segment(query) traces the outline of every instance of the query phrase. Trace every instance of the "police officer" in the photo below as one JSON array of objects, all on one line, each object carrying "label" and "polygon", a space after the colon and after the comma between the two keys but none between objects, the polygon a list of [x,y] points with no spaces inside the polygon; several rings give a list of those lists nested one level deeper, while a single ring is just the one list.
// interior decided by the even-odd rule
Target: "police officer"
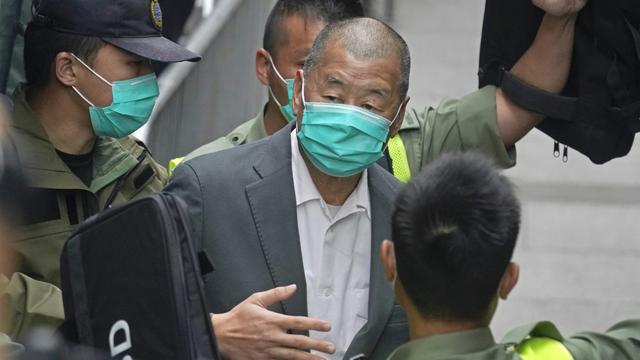
[{"label": "police officer", "polygon": [[24,61],[27,82],[16,90],[10,136],[30,185],[24,220],[15,248],[22,258],[22,272],[38,280],[59,284],[59,258],[63,244],[77,225],[90,216],[113,205],[161,190],[166,180],[166,170],[154,161],[144,144],[129,135],[148,121],[158,95],[158,84],[149,61],[171,62],[200,60],[197,55],[162,37],[162,13],[157,0],[134,0],[122,1],[100,0],[40,0],[34,8],[34,16],[25,33]]},{"label": "police officer", "polygon": [[446,155],[430,164],[407,185],[397,199],[392,221],[392,240],[384,241],[381,246],[381,257],[387,280],[392,281],[397,299],[408,315],[412,341],[402,346],[391,355],[390,360],[417,360],[422,359],[445,360],[461,359],[472,360],[548,360],[640,359],[640,319],[629,320],[616,324],[605,333],[600,334],[587,332],[564,338],[551,322],[541,322],[527,325],[511,330],[500,343],[496,343],[489,327],[500,299],[505,300],[518,282],[519,266],[511,261],[519,232],[521,209],[510,181],[500,174],[485,157],[472,153]]},{"label": "police officer", "polygon": [[519,266],[511,261],[520,228],[520,205],[508,180],[497,172],[485,157],[473,153],[446,155],[430,164],[413,179],[397,199],[392,222],[392,241],[384,241],[381,246],[381,256],[387,280],[392,281],[397,298],[409,317],[412,341],[397,349],[391,356],[390,360],[445,359],[491,360],[522,359],[528,360],[547,359],[561,360],[640,359],[640,319],[621,322],[602,334],[585,332],[565,339],[551,322],[541,322],[522,326],[509,332],[500,344],[495,342],[489,326],[500,299],[505,300],[518,282]]}]

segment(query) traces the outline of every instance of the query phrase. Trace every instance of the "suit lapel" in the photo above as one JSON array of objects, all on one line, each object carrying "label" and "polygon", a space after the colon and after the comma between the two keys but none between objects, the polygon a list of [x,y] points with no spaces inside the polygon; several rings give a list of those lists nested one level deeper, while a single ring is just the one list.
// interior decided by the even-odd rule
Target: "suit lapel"
[{"label": "suit lapel", "polygon": [[384,272],[380,260],[380,245],[383,240],[390,239],[391,221],[395,191],[391,185],[382,177],[383,170],[378,166],[374,165],[369,168],[369,187],[372,211],[372,228],[370,286],[369,293],[368,321],[356,335],[345,355],[345,360],[363,354],[368,357],[374,349],[387,323],[394,305],[394,294],[391,286],[384,278]]},{"label": "suit lapel", "polygon": [[281,304],[283,313],[290,315],[307,316],[306,295],[306,283],[301,253],[297,220],[296,202],[293,183],[291,165],[290,134],[292,129],[289,125],[271,137],[264,156],[254,167],[261,180],[247,186],[245,190],[261,246],[275,286],[297,285],[297,290],[293,297]]}]

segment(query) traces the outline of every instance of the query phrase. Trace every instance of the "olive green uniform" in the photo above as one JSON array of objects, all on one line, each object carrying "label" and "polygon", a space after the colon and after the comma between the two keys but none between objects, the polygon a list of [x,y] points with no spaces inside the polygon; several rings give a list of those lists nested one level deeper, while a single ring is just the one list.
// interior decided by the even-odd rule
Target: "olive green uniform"
[{"label": "olive green uniform", "polygon": [[26,101],[23,87],[15,93],[13,121],[10,128],[9,136],[16,148],[19,160],[29,182],[29,186],[25,225],[18,229],[19,239],[15,243],[15,249],[22,257],[22,272],[35,279],[58,285],[60,281],[59,260],[64,243],[79,224],[89,217],[110,206],[159,191],[163,188],[167,179],[166,170],[155,162],[144,146],[132,137],[117,140],[98,136],[93,153],[93,166],[91,183],[87,185],[78,178],[58,155],[44,129]]},{"label": "olive green uniform", "polygon": [[264,111],[260,111],[256,117],[242,124],[236,128],[227,135],[207,144],[203,145],[186,156],[183,161],[187,161],[199,156],[216,152],[238,146],[254,142],[267,137],[267,135],[264,123]]},{"label": "olive green uniform", "polygon": [[5,333],[0,332],[0,358],[6,357],[12,358],[24,350],[22,345],[11,340],[21,338],[26,335],[29,330],[35,327],[48,328],[53,332],[63,321],[64,317],[62,295],[59,289],[53,285],[32,279],[20,273],[14,273],[10,279],[0,274],[0,327]]},{"label": "olive green uniform", "polygon": [[[410,342],[397,349],[388,359],[393,360],[420,360],[424,359],[435,360],[508,360],[522,359],[527,360],[547,359],[558,360],[565,359],[569,360],[632,359],[640,359],[640,319],[625,321],[617,324],[604,333],[596,333],[586,332],[577,334],[569,338],[563,338],[554,325],[548,322],[535,323],[517,328],[509,332],[501,343],[496,343],[489,328],[483,328],[428,337]],[[541,339],[543,346],[529,345]]]},{"label": "olive green uniform", "polygon": [[0,333],[0,359],[12,359],[16,357],[25,350],[21,344],[13,342],[6,334]]},{"label": "olive green uniform", "polygon": [[16,273],[9,279],[0,274],[0,295],[2,307],[0,311],[2,318],[2,327],[10,338],[17,339],[25,335],[27,331],[36,326],[54,329],[58,327],[64,319],[63,303],[61,291],[54,285],[32,279],[22,273]]},{"label": "olive green uniform", "polygon": [[[417,174],[424,165],[434,160],[442,153],[476,149],[493,158],[497,165],[506,168],[515,165],[516,154],[514,147],[506,149],[500,136],[497,125],[496,98],[496,88],[491,85],[459,99],[445,99],[435,108],[426,108],[422,110],[408,109],[399,133],[404,148],[397,157],[391,144],[389,148],[392,165],[396,162],[405,162],[411,174]],[[172,160],[173,165],[207,153],[211,153],[259,140],[267,136],[261,112],[257,117],[241,125],[229,134],[199,148],[182,159]],[[396,166],[392,166],[393,174],[397,176]]]}]

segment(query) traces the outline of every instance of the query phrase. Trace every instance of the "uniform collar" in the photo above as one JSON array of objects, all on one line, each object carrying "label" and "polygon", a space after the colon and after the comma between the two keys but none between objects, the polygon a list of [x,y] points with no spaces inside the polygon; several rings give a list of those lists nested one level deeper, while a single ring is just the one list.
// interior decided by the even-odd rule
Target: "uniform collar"
[{"label": "uniform collar", "polygon": [[413,130],[420,129],[420,124],[416,117],[414,115],[414,111],[412,110],[407,109],[403,121],[399,130],[401,132],[407,130]]},{"label": "uniform collar", "polygon": [[485,351],[496,345],[496,344],[490,329],[487,327],[472,330],[432,336],[414,340],[398,348],[389,358],[391,360],[404,360],[435,359],[452,356],[468,354]]},{"label": "uniform collar", "polygon": [[129,139],[120,140],[104,137],[98,137],[94,148],[93,171],[93,179],[90,187],[86,186],[66,165],[57,154],[37,116],[30,107],[26,100],[26,90],[23,85],[16,89],[14,96],[14,112],[11,127],[12,139],[15,141],[20,161],[30,181],[30,185],[34,187],[57,189],[74,189],[87,190],[95,193],[121,176],[136,165],[137,161],[123,146]]},{"label": "uniform collar", "polygon": [[266,110],[267,105],[265,105],[262,110],[257,115],[254,123],[250,130],[250,134],[249,136],[257,139],[261,139],[264,138],[268,136],[267,134],[265,125],[264,120],[264,114]]},{"label": "uniform collar", "polygon": [[[291,134],[292,168],[295,197],[296,197],[296,206],[299,206],[307,202],[316,200],[320,202],[324,209],[327,205],[322,198],[313,181],[303,157],[300,151],[297,136],[297,131],[294,129]],[[340,218],[339,214],[347,215],[364,210],[369,218],[371,218],[370,205],[370,199],[368,185],[368,174],[367,169],[365,169],[354,191],[350,194],[336,218]]]},{"label": "uniform collar", "polygon": [[267,137],[266,129],[264,123],[264,111],[266,110],[266,106],[256,115],[256,117],[241,125],[234,129],[227,137],[236,147],[247,143],[254,142]]}]

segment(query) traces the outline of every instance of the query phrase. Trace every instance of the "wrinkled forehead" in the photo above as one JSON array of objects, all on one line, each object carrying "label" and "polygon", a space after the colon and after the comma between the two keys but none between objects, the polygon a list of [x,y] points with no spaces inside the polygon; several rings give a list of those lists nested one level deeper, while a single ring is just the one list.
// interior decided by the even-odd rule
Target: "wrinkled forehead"
[{"label": "wrinkled forehead", "polygon": [[319,59],[318,64],[311,69],[311,73],[307,75],[307,81],[316,86],[337,81],[352,89],[359,90],[380,90],[393,96],[398,96],[401,82],[401,65],[399,57],[394,53],[364,55],[352,52],[338,41],[327,45]]}]

